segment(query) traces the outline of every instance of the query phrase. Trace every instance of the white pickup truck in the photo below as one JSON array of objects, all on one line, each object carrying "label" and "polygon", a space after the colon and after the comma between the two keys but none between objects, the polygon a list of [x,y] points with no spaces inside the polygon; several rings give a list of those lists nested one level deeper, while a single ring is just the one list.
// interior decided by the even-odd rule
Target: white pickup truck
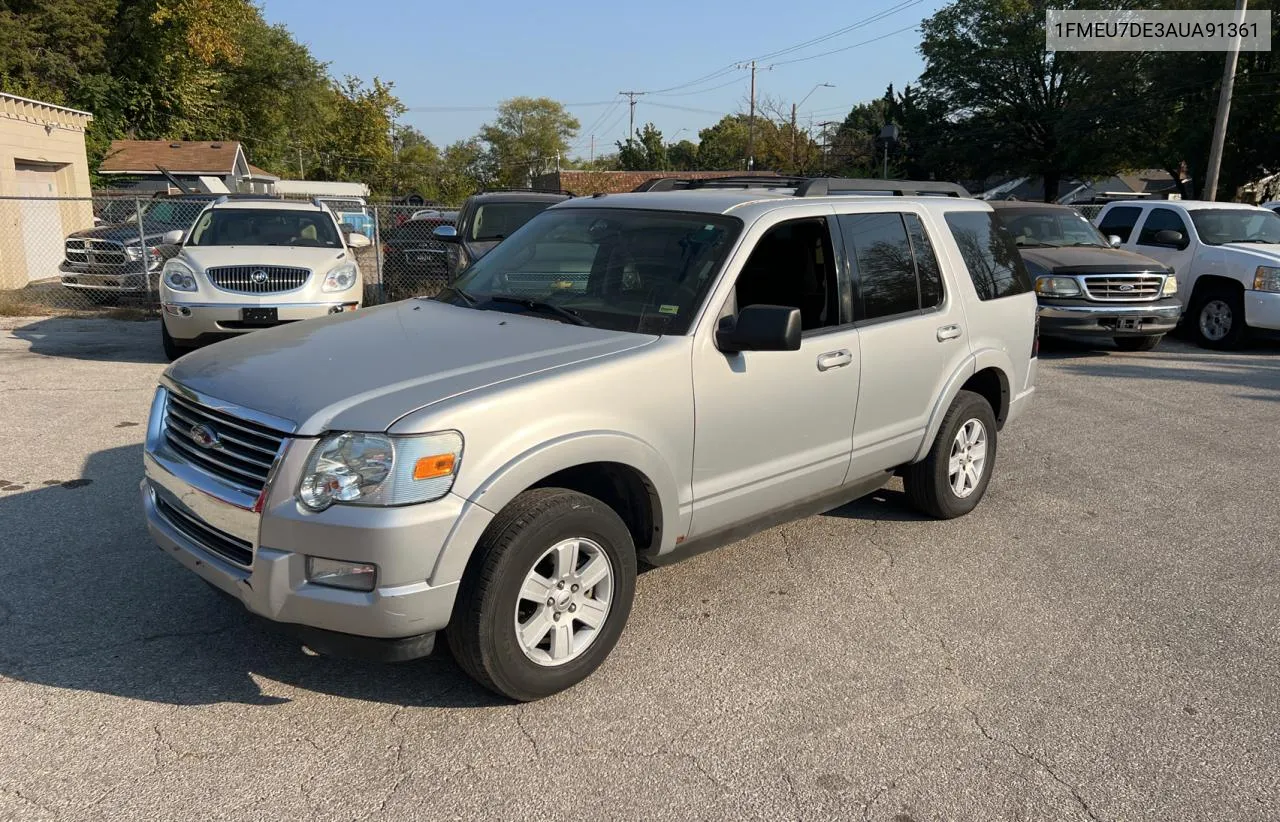
[{"label": "white pickup truck", "polygon": [[1119,246],[1151,257],[1173,267],[1185,305],[1184,320],[1200,345],[1209,348],[1227,349],[1242,346],[1250,329],[1280,331],[1280,214],[1265,208],[1232,203],[1162,200],[1158,201],[1121,201],[1108,204],[1100,213],[1095,224],[1103,234],[1119,238]]}]

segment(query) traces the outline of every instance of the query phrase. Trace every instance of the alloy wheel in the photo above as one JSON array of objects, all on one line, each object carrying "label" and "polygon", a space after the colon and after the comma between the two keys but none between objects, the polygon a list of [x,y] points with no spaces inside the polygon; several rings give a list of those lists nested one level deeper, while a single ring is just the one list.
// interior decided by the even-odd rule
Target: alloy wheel
[{"label": "alloy wheel", "polygon": [[587,538],[575,537],[560,541],[543,553],[526,574],[516,603],[514,619],[517,639],[524,654],[534,663],[545,666],[559,666],[576,659],[594,642],[609,615],[614,587],[614,570],[607,554],[599,544]]},{"label": "alloy wheel", "polygon": [[970,419],[961,426],[957,432],[950,451],[948,467],[948,478],[953,493],[959,498],[964,499],[971,495],[976,489],[981,481],[986,461],[987,447],[987,433],[983,423],[976,419]]}]

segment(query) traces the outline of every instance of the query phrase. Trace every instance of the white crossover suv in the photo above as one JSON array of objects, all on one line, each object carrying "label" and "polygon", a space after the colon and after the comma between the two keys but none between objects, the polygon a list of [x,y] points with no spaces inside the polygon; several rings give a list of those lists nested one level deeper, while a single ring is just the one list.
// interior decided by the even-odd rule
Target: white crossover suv
[{"label": "white crossover suv", "polygon": [[162,337],[165,353],[171,360],[204,343],[224,337],[319,316],[352,311],[362,305],[363,280],[352,250],[369,245],[369,238],[359,233],[344,233],[331,210],[321,203],[221,198],[212,203],[199,215],[183,242],[179,253],[165,263],[160,285],[162,312]]}]

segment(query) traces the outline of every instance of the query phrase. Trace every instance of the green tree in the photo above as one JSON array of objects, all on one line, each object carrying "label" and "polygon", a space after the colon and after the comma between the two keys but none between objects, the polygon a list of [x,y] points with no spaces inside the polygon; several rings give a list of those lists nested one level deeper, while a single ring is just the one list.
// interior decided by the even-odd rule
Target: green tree
[{"label": "green tree", "polygon": [[392,85],[375,77],[368,87],[358,78],[348,77],[333,86],[334,115],[327,128],[326,141],[321,144],[322,174],[326,179],[365,182],[375,191],[390,192],[395,188],[395,157],[391,138],[395,119],[404,111],[404,107],[392,92]]},{"label": "green tree", "polygon": [[699,170],[701,167],[699,163],[699,146],[688,139],[667,145],[667,154],[670,167],[675,170],[686,171]]},{"label": "green tree", "polygon": [[1072,7],[1076,2],[1041,0],[956,0],[923,22],[920,50],[927,63],[921,81],[923,92],[935,102],[937,114],[953,123],[950,146],[974,174],[1007,171],[1043,176],[1046,199],[1052,199],[1065,175],[1112,172],[1124,154],[1117,122],[1125,114],[1116,104],[1142,95],[1128,82],[1117,82],[1130,58],[1126,54],[1046,52],[1044,26],[1046,8]]},{"label": "green tree", "polygon": [[637,130],[634,139],[626,141],[618,141],[618,164],[622,170],[666,170],[670,168],[666,146],[663,140],[662,132],[655,127],[653,123],[646,123],[643,128]]},{"label": "green tree", "polygon": [[576,135],[581,124],[560,103],[548,98],[515,97],[501,103],[495,121],[481,127],[479,138],[486,146],[487,175],[499,184],[510,186],[526,186],[531,178],[555,169],[558,163],[567,158],[570,142]]}]

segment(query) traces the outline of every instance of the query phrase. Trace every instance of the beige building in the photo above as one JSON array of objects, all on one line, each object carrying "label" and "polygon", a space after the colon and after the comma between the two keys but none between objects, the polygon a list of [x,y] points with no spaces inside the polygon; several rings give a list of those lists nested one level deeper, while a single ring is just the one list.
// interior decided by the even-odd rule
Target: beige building
[{"label": "beige building", "polygon": [[92,118],[91,114],[0,92],[0,289],[22,288],[30,282],[59,277],[58,267],[64,257],[64,239],[68,233],[94,225],[84,132]]}]

